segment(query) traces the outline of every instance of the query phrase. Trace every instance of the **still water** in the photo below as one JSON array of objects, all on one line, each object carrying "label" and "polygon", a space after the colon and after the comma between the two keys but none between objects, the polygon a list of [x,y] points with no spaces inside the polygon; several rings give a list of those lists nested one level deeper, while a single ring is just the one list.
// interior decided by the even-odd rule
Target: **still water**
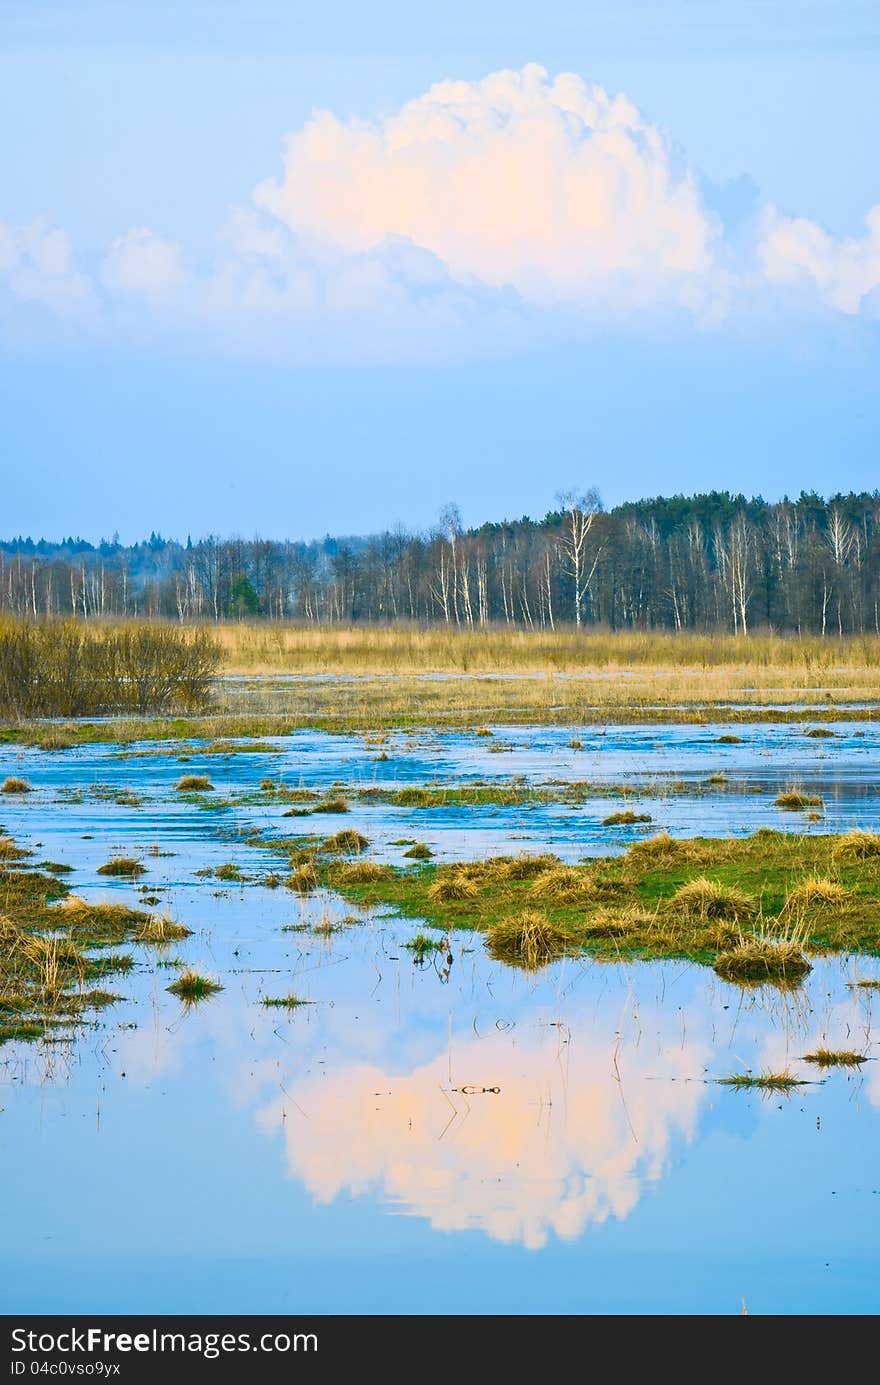
[{"label": "still water", "polygon": [[[611,965],[568,959],[529,976],[486,958],[479,935],[454,934],[451,966],[417,963],[403,945],[419,924],[352,908],[331,895],[302,899],[258,883],[279,861],[243,837],[357,826],[378,859],[402,860],[399,837],[431,842],[441,860],[548,847],[569,858],[625,847],[639,830],[601,827],[616,801],[598,796],[579,805],[414,809],[357,800],[356,789],[378,784],[585,780],[632,785],[632,803],[654,815],[649,831],[729,833],[769,825],[803,831],[879,826],[877,730],[849,725],[831,742],[809,741],[799,727],[737,727],[741,745],[717,745],[718,727],[612,727],[602,736],[566,728],[495,728],[492,745],[462,734],[391,736],[382,751],[358,738],[301,732],[262,754],[178,758],[181,746],[93,747],[58,753],[2,749],[0,775],[23,774],[35,792],[0,802],[0,824],[43,859],[69,863],[76,894],[140,902],[137,888],[98,877],[97,868],[114,852],[143,853],[149,886],[195,934],[163,956],[135,947],[136,971],[113,982],[125,999],[72,1042],[0,1048],[0,1311],[87,1312],[741,1312],[877,1312],[880,1215],[880,998],[850,984],[880,974],[880,960],[821,959],[799,993],[742,992],[703,968],[679,963]],[[282,821],[283,807],[250,800],[266,776],[296,787],[347,786],[351,813]],[[222,981],[224,991],[187,1011],[167,992],[176,956]],[[786,1096],[718,1087],[716,1079],[746,1070],[787,1068],[808,1083]],[[818,825],[773,807],[775,793],[796,783],[825,798]],[[823,1073],[801,1057],[818,1046],[853,1048],[872,1057],[860,1070]],[[209,772],[222,808],[211,811],[179,800],[173,786],[183,772]],[[195,871],[234,861],[250,880],[228,887]],[[261,1005],[291,991],[312,1003],[290,1012]],[[700,793],[669,794],[668,779],[701,785]],[[331,918],[342,926],[326,937],[308,927]],[[714,789],[703,781],[721,771],[729,783]],[[114,801],[134,789],[141,806]]]}]

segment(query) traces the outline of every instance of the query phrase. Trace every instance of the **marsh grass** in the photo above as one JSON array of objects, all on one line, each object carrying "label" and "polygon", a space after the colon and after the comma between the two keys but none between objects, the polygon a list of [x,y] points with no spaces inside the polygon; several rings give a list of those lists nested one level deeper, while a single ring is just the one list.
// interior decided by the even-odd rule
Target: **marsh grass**
[{"label": "marsh grass", "polygon": [[164,945],[172,941],[178,941],[192,935],[192,930],[175,920],[168,914],[151,914],[139,927],[135,937],[135,941],[156,945]]},{"label": "marsh grass", "polygon": [[11,776],[6,778],[0,787],[0,792],[9,795],[24,795],[32,792],[32,787],[25,779],[15,776]]},{"label": "marsh grass", "polygon": [[313,1004],[313,1002],[299,997],[290,992],[287,996],[275,997],[263,996],[261,1004],[267,1008],[281,1008],[290,1010]]},{"label": "marsh grass", "polygon": [[573,867],[557,866],[538,875],[531,882],[529,893],[537,899],[555,901],[560,904],[570,905],[595,900],[600,892],[596,882],[581,869]]},{"label": "marsh grass", "polygon": [[88,1012],[114,1003],[119,998],[96,983],[103,978],[129,971],[134,964],[131,955],[113,950],[124,942],[160,940],[148,932],[151,915],[123,904],[89,902],[69,894],[64,882],[43,870],[25,870],[17,860],[0,868],[0,1040],[50,1037],[55,1026],[80,1024]]},{"label": "marsh grass", "polygon": [[662,832],[654,836],[632,844],[627,851],[627,860],[636,865],[661,865],[682,860],[686,849],[681,841],[666,832]]},{"label": "marsh grass", "polygon": [[832,851],[833,862],[865,862],[874,858],[880,858],[880,834],[855,829],[837,838]]},{"label": "marsh grass", "polygon": [[405,858],[421,861],[426,861],[432,859],[434,854],[428,845],[424,843],[416,842],[407,850],[403,853]]},{"label": "marsh grass", "polygon": [[486,931],[486,949],[492,957],[530,971],[534,971],[561,957],[569,945],[569,938],[565,931],[549,920],[545,913],[534,911],[525,911],[501,919]]},{"label": "marsh grass", "polygon": [[631,847],[627,853],[572,866],[549,854],[492,857],[479,861],[439,865],[421,861],[399,868],[375,862],[322,859],[307,845],[294,852],[290,843],[262,841],[263,848],[286,851],[305,874],[306,889],[328,888],[359,904],[381,905],[405,917],[448,930],[463,927],[487,932],[502,920],[538,909],[566,937],[568,949],[604,960],[682,958],[715,968],[724,979],[749,987],[767,984],[790,990],[810,971],[809,952],[880,953],[880,875],[856,861],[833,867],[846,894],[833,909],[819,896],[792,907],[790,893],[807,878],[825,879],[838,837],[800,836],[764,829],[749,838],[652,839],[647,853]]},{"label": "marsh grass", "polygon": [[724,980],[745,985],[769,983],[796,986],[811,969],[811,965],[803,953],[801,943],[794,937],[772,937],[765,935],[742,935],[735,945],[719,952],[714,964],[714,970]]},{"label": "marsh grass", "polygon": [[821,909],[838,908],[846,902],[852,893],[838,881],[816,876],[810,876],[793,887],[786,900],[786,908],[795,911],[802,911],[806,909]]},{"label": "marsh grass", "polygon": [[404,948],[414,953],[417,961],[425,958],[443,949],[446,940],[429,936],[420,932],[403,944]]},{"label": "marsh grass", "polygon": [[633,810],[623,810],[609,815],[602,820],[602,826],[627,826],[652,822],[652,815],[648,813],[637,813]]},{"label": "marsh grass", "polygon": [[116,877],[135,878],[146,874],[146,868],[138,858],[124,857],[114,857],[98,868],[97,874]]},{"label": "marsh grass", "polygon": [[868,1055],[852,1050],[833,1050],[821,1047],[813,1052],[803,1055],[803,1061],[812,1063],[826,1069],[834,1067],[857,1068],[868,1060]]},{"label": "marsh grass", "polygon": [[369,839],[354,829],[345,829],[322,841],[319,848],[321,852],[332,854],[338,853],[355,854],[365,851],[370,846]]},{"label": "marsh grass", "polygon": [[223,985],[201,974],[191,967],[187,967],[166,989],[189,1005],[203,1000],[223,990]]},{"label": "marsh grass", "polygon": [[442,904],[478,898],[480,892],[476,883],[462,872],[439,877],[431,883],[427,890],[428,899],[433,903]]},{"label": "marsh grass", "polygon": [[387,881],[393,881],[397,876],[392,866],[370,861],[340,861],[329,866],[328,875],[329,882],[332,886],[343,885],[367,885]]},{"label": "marsh grass", "polygon": [[209,776],[201,774],[186,774],[179,779],[176,787],[178,791],[188,793],[209,792],[215,790]]},{"label": "marsh grass", "polygon": [[823,799],[819,795],[815,795],[793,790],[780,793],[774,800],[775,806],[787,811],[800,811],[813,807],[824,807]]},{"label": "marsh grass", "polygon": [[0,835],[0,862],[8,864],[14,862],[23,860],[32,854],[25,849],[20,847],[12,838],[4,835]]},{"label": "marsh grass", "polygon": [[737,921],[754,916],[755,911],[755,901],[743,892],[702,876],[690,880],[676,891],[666,905],[671,911],[680,913],[686,919]]},{"label": "marsh grass", "polygon": [[809,1084],[804,1080],[795,1077],[785,1068],[776,1072],[767,1070],[757,1074],[748,1073],[738,1074],[716,1079],[718,1085],[728,1086],[736,1090],[757,1089],[772,1093],[788,1093],[801,1086]]}]

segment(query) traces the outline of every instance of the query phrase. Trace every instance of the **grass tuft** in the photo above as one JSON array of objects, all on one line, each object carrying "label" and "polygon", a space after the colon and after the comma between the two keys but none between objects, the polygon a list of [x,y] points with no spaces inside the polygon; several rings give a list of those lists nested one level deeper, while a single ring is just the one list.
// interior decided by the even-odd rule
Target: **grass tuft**
[{"label": "grass tuft", "polygon": [[431,902],[440,903],[476,899],[480,893],[476,884],[464,874],[458,873],[453,875],[439,877],[432,882],[427,891],[428,898]]},{"label": "grass tuft", "polygon": [[868,1059],[866,1055],[853,1050],[832,1050],[820,1047],[813,1052],[803,1056],[803,1060],[824,1068],[838,1067],[857,1068]]},{"label": "grass tuft", "polygon": [[210,779],[207,775],[199,774],[188,774],[181,777],[176,786],[178,791],[183,792],[204,792],[213,791],[214,787]]},{"label": "grass tuft", "polygon": [[109,876],[131,878],[138,877],[146,873],[146,868],[137,858],[123,857],[114,857],[97,869],[98,874]]},{"label": "grass tuft", "polygon": [[802,953],[799,943],[793,938],[774,939],[760,935],[742,937],[736,945],[719,953],[713,968],[723,980],[745,984],[759,984],[767,982],[797,985],[809,972],[812,966]]},{"label": "grass tuft", "polygon": [[602,826],[614,826],[631,825],[652,822],[652,816],[648,813],[637,813],[632,810],[625,810],[611,814],[602,820]]},{"label": "grass tuft", "polygon": [[533,971],[561,957],[568,946],[568,935],[558,926],[549,921],[545,914],[533,911],[525,912],[502,919],[487,930],[486,944],[489,954],[495,959]]},{"label": "grass tuft", "polygon": [[774,805],[786,811],[801,811],[808,808],[824,807],[823,799],[818,795],[807,794],[799,791],[790,790],[780,793],[774,801]]},{"label": "grass tuft", "polygon": [[574,867],[559,866],[551,870],[543,872],[534,879],[530,887],[530,894],[536,898],[554,902],[558,904],[569,905],[594,900],[598,894],[598,888],[594,880]]},{"label": "grass tuft", "polygon": [[746,894],[731,887],[727,887],[705,877],[698,877],[681,886],[667,903],[667,907],[692,920],[737,920],[752,917],[755,912],[754,901]]},{"label": "grass tuft", "polygon": [[192,930],[176,921],[168,914],[151,914],[147,920],[141,925],[136,935],[136,941],[158,945],[181,940],[192,935]]},{"label": "grass tuft", "polygon": [[836,862],[862,862],[874,857],[880,856],[880,834],[873,833],[857,829],[838,838],[832,849],[832,860]]},{"label": "grass tuft", "polygon": [[14,776],[7,777],[0,788],[0,792],[11,795],[23,795],[32,792],[32,787],[25,779]]},{"label": "grass tuft", "polygon": [[786,904],[789,909],[808,908],[828,908],[841,906],[850,898],[851,892],[837,881],[820,877],[810,876],[793,888],[787,897]]},{"label": "grass tuft", "polygon": [[344,829],[323,841],[318,849],[322,852],[331,854],[336,853],[358,853],[366,850],[370,840],[354,829]]},{"label": "grass tuft", "polygon": [[745,1073],[717,1079],[719,1085],[729,1086],[735,1089],[746,1089],[755,1088],[773,1092],[788,1092],[798,1087],[806,1084],[805,1080],[796,1078],[786,1069],[778,1072],[764,1071],[759,1074]]},{"label": "grass tuft", "polygon": [[171,993],[179,997],[188,1003],[195,1003],[211,996],[223,990],[222,985],[204,976],[192,968],[188,968],[181,973],[178,979],[166,988]]}]

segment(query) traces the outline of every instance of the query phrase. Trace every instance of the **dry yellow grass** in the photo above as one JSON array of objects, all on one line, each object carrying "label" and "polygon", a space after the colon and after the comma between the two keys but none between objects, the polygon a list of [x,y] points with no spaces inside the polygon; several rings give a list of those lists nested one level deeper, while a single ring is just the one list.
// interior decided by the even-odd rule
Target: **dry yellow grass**
[{"label": "dry yellow grass", "polygon": [[743,892],[723,885],[704,877],[697,877],[680,887],[670,899],[666,907],[688,919],[707,920],[734,920],[751,917],[755,912],[755,902]]},{"label": "dry yellow grass", "polygon": [[858,829],[850,832],[841,837],[835,844],[832,853],[832,859],[836,862],[858,862],[880,857],[880,834],[872,833]]},{"label": "dry yellow grass", "polygon": [[530,887],[530,893],[537,898],[555,902],[559,904],[575,904],[595,899],[598,893],[598,887],[594,881],[575,868],[560,866],[543,872],[534,879]]},{"label": "dry yellow grass", "polygon": [[[440,627],[298,627],[287,625],[229,624],[217,628],[225,672],[260,677],[276,674],[346,674],[349,684],[298,684],[281,690],[256,687],[236,694],[236,707],[253,713],[277,710],[279,696],[308,715],[382,721],[418,701],[424,721],[457,713],[481,724],[518,709],[520,719],[577,720],[579,708],[616,708],[633,713],[646,708],[741,703],[758,708],[805,701],[829,710],[852,701],[875,700],[880,664],[880,639],[872,636],[827,640],[759,634],[746,637],[695,633],[535,631],[492,628],[472,631]],[[445,678],[428,683],[417,675],[446,674]]]},{"label": "dry yellow grass", "polygon": [[463,872],[448,876],[439,876],[430,886],[427,892],[428,898],[434,903],[444,903],[472,899],[476,898],[479,893],[477,886]]},{"label": "dry yellow grass", "polygon": [[788,895],[786,903],[790,909],[809,908],[823,908],[839,906],[849,898],[851,892],[838,882],[822,877],[810,876],[794,887]]},{"label": "dry yellow grass", "polygon": [[486,945],[490,955],[497,959],[520,966],[527,970],[534,970],[560,957],[565,951],[567,944],[567,934],[556,925],[550,922],[544,914],[532,911],[526,911],[503,919],[487,930]]}]

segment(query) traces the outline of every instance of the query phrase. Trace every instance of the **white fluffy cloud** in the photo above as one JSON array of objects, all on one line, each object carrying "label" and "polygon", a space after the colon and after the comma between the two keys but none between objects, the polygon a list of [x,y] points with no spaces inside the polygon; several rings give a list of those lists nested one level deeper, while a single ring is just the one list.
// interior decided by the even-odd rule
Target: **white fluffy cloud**
[{"label": "white fluffy cloud", "polygon": [[826,305],[848,314],[858,313],[867,297],[880,286],[880,204],[867,214],[865,236],[836,240],[814,222],[807,219],[783,216],[771,208],[766,215],[764,232],[759,245],[759,256],[765,277],[773,283],[812,284]]},{"label": "white fluffy cloud", "polygon": [[0,221],[0,278],[7,326],[16,314],[33,317],[33,302],[66,312],[67,331],[80,325],[122,337],[151,336],[154,324],[197,335],[217,349],[282,352],[292,359],[341,355],[352,359],[468,354],[584,331],[584,323],[681,308],[703,323],[720,321],[730,304],[759,302],[776,288],[844,314],[868,314],[880,295],[880,206],[870,211],[864,236],[836,240],[812,221],[787,217],[771,207],[747,220],[748,232],[726,238],[722,221],[701,198],[699,180],[663,132],[643,118],[626,95],[611,96],[572,73],[553,76],[532,65],[472,82],[444,81],[382,120],[346,120],[321,111],[288,138],[282,178],[257,185],[252,206],[232,214],[208,256],[180,246],[144,225],[127,230],[96,261],[91,278],[76,266],[68,235],[42,221],[21,227]]},{"label": "white fluffy cloud", "polygon": [[56,309],[65,309],[84,302],[91,295],[90,281],[75,268],[70,238],[63,230],[53,227],[41,219],[27,224],[17,225],[0,220],[0,280],[16,298],[44,303]]},{"label": "white fluffy cloud", "polygon": [[189,277],[182,264],[180,247],[175,243],[162,239],[149,228],[142,227],[132,229],[114,241],[104,263],[102,275],[105,284],[112,289],[153,298],[161,298],[174,294],[185,285]]},{"label": "white fluffy cloud", "polygon": [[543,68],[531,64],[519,72],[497,72],[478,82],[444,81],[381,122],[341,121],[328,111],[316,114],[301,131],[288,137],[283,181],[262,183],[255,192],[258,205],[296,231],[329,238],[351,252],[367,252],[389,236],[405,237],[437,256],[457,278],[473,276],[489,285],[511,284],[526,297],[539,300],[576,298],[609,280],[633,280],[659,293],[662,283],[706,275],[712,266],[717,224],[701,205],[695,177],[680,162],[663,133],[645,121],[626,96],[611,97],[573,73],[550,79]]}]

